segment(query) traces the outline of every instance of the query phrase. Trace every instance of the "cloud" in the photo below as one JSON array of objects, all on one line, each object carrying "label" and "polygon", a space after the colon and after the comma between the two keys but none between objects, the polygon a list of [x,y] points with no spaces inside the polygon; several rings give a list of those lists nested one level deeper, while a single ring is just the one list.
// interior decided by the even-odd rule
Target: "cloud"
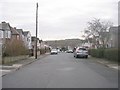
[{"label": "cloud", "polygon": [[1,0],[0,10],[2,11],[2,13],[0,12],[0,17],[1,21],[6,21],[10,23],[12,25],[10,26],[21,28],[25,30],[30,30],[33,36],[34,34],[35,36],[35,24],[36,16],[35,18],[36,12],[36,2],[40,3],[39,4],[39,21],[38,19],[39,25],[39,37],[45,39],[60,39],[76,37],[74,38],[80,38],[81,34],[86,27],[86,23],[94,18],[100,18],[103,20],[108,20],[112,22],[116,25],[117,25],[118,16],[118,5],[117,7],[118,0]]}]

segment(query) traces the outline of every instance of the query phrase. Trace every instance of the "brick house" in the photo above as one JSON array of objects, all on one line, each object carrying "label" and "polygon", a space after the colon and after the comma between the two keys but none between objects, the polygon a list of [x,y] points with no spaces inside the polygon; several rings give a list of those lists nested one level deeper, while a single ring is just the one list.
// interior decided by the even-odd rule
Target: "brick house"
[{"label": "brick house", "polygon": [[19,39],[24,43],[25,42],[24,38],[24,34],[23,29],[16,29],[19,34]]},{"label": "brick house", "polygon": [[14,27],[15,28],[11,27],[11,33],[12,31],[11,36],[12,41],[13,40],[17,39],[15,40],[20,40],[20,35],[16,28]]}]

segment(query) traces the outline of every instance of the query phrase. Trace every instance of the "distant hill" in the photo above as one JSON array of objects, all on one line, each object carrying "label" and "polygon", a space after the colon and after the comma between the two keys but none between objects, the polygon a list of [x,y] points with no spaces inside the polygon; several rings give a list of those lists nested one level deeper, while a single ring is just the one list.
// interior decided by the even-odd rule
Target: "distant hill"
[{"label": "distant hill", "polygon": [[59,47],[62,48],[60,47],[65,47],[69,46],[73,48],[77,46],[80,46],[82,44],[83,40],[79,39],[67,39],[63,40],[53,40],[45,41],[46,43],[47,44],[53,47],[54,48]]}]

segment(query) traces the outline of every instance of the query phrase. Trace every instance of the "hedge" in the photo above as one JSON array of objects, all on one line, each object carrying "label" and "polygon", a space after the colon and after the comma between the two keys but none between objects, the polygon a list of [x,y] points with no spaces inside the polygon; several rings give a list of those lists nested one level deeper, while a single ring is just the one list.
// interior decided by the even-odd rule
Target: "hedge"
[{"label": "hedge", "polygon": [[120,58],[120,55],[117,53],[120,53],[120,50],[114,48],[111,48],[107,49],[91,49],[90,51],[90,55],[97,58],[104,58],[108,60],[114,61],[118,61],[118,58]]},{"label": "hedge", "polygon": [[91,49],[90,51],[90,55],[94,57],[100,58],[104,57],[104,49]]},{"label": "hedge", "polygon": [[106,49],[104,53],[104,58],[108,59],[109,60],[113,60],[111,61],[115,60],[113,61],[118,61],[118,49]]}]

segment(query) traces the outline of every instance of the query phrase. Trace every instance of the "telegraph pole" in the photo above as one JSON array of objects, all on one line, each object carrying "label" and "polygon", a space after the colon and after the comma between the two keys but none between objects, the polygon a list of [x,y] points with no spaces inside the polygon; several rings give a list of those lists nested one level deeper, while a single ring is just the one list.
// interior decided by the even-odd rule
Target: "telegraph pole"
[{"label": "telegraph pole", "polygon": [[37,39],[38,27],[38,2],[36,5],[36,38],[35,51],[35,59],[37,59]]}]

